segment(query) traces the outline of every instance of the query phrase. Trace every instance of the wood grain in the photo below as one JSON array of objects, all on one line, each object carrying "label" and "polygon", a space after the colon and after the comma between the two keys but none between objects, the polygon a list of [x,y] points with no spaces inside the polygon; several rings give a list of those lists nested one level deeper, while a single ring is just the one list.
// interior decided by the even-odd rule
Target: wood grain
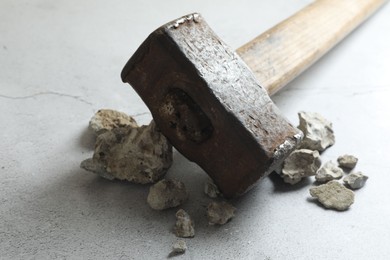
[{"label": "wood grain", "polygon": [[237,52],[252,70],[261,84],[268,92],[271,95],[275,93],[296,77],[317,60],[353,30],[381,6],[388,1],[384,0],[318,0],[303,9],[294,15],[270,29],[238,49]]}]

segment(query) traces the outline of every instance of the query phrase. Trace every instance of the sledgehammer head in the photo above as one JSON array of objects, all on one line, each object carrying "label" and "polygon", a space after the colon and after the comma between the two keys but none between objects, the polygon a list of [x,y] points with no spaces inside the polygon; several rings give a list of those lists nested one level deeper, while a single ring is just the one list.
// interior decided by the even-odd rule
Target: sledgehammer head
[{"label": "sledgehammer head", "polygon": [[302,137],[302,133],[288,122],[281,114],[246,65],[235,52],[219,39],[204,21],[199,14],[192,14],[169,23],[156,30],[146,39],[124,67],[121,76],[123,81],[131,84],[149,108],[157,125],[174,147],[190,160],[201,166],[214,181],[224,195],[229,198],[243,193],[259,180],[273,171],[296,146]]}]

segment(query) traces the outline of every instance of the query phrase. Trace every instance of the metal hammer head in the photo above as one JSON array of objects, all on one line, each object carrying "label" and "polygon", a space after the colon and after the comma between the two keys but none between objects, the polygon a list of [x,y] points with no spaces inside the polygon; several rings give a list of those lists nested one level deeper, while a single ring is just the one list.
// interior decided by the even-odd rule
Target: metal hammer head
[{"label": "metal hammer head", "polygon": [[146,39],[124,67],[121,76],[123,81],[130,83],[150,109],[156,123],[162,132],[170,141],[174,147],[190,160],[195,162],[206,171],[226,197],[232,197],[244,193],[257,181],[272,172],[296,146],[302,137],[302,133],[288,122],[281,114],[245,64],[236,53],[216,36],[199,14],[192,14],[166,24],[155,31]]}]

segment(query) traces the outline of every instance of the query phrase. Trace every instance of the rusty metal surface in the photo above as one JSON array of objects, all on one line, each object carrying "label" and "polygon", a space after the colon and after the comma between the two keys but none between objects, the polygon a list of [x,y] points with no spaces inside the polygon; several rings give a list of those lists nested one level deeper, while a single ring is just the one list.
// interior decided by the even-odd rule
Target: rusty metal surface
[{"label": "rusty metal surface", "polygon": [[301,137],[301,132],[291,125],[281,114],[245,64],[232,49],[222,42],[209,27],[199,14],[191,14],[162,26],[150,35],[131,58],[122,71],[122,80],[131,84],[147,105],[162,132],[178,150],[189,159],[200,165],[211,177],[226,197],[232,197],[243,193],[257,181],[272,171],[295,146]]}]

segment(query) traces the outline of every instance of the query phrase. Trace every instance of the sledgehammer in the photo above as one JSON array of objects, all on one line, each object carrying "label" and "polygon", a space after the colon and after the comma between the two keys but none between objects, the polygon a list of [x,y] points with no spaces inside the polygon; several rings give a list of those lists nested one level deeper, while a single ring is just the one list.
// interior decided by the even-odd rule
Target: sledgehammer
[{"label": "sledgehammer", "polygon": [[251,186],[274,170],[300,142],[303,134],[288,122],[281,114],[268,95],[275,93],[317,60],[383,4],[386,0],[318,0],[243,46],[235,52],[223,42],[209,27],[201,16],[196,13],[185,16],[164,25],[152,33],[141,45],[125,66],[121,75],[123,81],[131,84],[149,108],[156,123],[162,132],[179,152],[202,167],[214,181],[225,197],[233,197],[247,191]]}]

